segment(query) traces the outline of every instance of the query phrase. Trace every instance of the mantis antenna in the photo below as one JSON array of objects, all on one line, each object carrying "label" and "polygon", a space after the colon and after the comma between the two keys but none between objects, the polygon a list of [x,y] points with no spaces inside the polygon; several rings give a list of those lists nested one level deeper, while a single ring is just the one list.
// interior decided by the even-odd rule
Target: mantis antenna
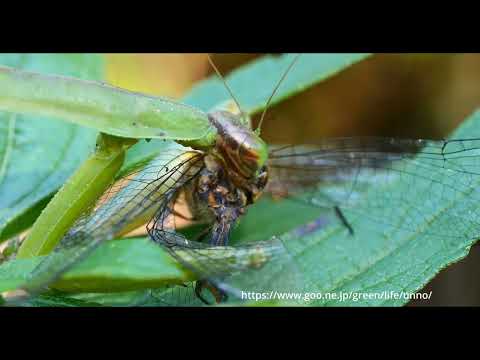
[{"label": "mantis antenna", "polygon": [[297,61],[301,54],[297,54],[279,80],[266,103],[265,108],[261,116],[259,123],[256,130],[254,131],[259,135],[260,135],[261,127],[271,101],[276,93],[281,84],[293,66]]},{"label": "mantis antenna", "polygon": [[210,55],[211,54],[207,54],[208,58],[208,60],[210,64],[216,73],[217,75],[223,83],[228,92],[238,108],[242,116],[244,113],[239,103],[235,97],[232,91],[225,80],[223,76],[214,63]]}]

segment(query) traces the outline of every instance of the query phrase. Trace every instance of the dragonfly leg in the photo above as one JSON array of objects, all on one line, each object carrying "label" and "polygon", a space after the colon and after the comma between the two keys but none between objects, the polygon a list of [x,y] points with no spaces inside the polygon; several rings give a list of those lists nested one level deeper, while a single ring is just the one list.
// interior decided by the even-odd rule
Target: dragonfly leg
[{"label": "dragonfly leg", "polygon": [[226,294],[209,282],[205,280],[198,280],[196,283],[195,289],[195,293],[198,298],[204,303],[207,305],[213,305],[205,299],[202,295],[201,292],[202,294],[203,289],[208,289],[214,297],[217,304],[227,300],[228,296]]},{"label": "dragonfly leg", "polygon": [[184,220],[191,221],[196,221],[199,220],[195,217],[189,217],[184,215],[173,209],[173,207],[170,207],[169,210],[169,212],[175,216],[177,216]]},{"label": "dragonfly leg", "polygon": [[211,232],[212,226],[210,225],[204,229],[199,233],[197,234],[193,240],[195,241],[202,242],[206,235],[207,235]]},{"label": "dragonfly leg", "polygon": [[354,235],[354,231],[353,228],[346,218],[341,210],[338,206],[335,206],[334,209],[336,215],[344,226],[348,229],[349,233],[353,236]]}]

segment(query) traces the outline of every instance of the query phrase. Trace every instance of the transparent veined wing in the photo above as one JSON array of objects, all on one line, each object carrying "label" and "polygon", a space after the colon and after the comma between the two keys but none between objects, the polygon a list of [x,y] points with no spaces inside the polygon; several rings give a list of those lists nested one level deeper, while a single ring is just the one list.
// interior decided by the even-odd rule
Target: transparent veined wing
[{"label": "transparent veined wing", "polygon": [[[439,141],[384,138],[341,138],[337,139],[326,139],[319,144],[308,146],[289,146],[273,150],[270,159],[270,180],[267,191],[320,207],[340,209],[349,224],[359,217],[363,225],[369,225],[378,231],[406,231],[422,233],[430,224],[448,213],[449,220],[442,226],[435,227],[435,234],[444,237],[476,237],[480,224],[475,205],[478,200],[477,190],[480,183],[480,139],[447,140]],[[435,235],[430,229],[428,234]]]},{"label": "transparent veined wing", "polygon": [[[321,144],[310,146],[275,148],[271,153],[269,191],[311,204],[313,209],[338,207],[354,230],[354,235],[349,234],[341,224],[332,224],[322,218],[314,226],[341,233],[332,244],[321,237],[309,238],[309,226],[300,228],[287,234],[262,241],[224,247],[212,247],[186,238],[172,228],[165,225],[173,214],[171,210],[181,189],[194,175],[185,177],[183,182],[172,178],[173,184],[167,196],[158,197],[150,209],[156,214],[149,225],[149,231],[152,238],[164,246],[179,262],[202,278],[207,279],[231,296],[232,300],[248,300],[260,296],[262,300],[278,300],[296,304],[305,302],[305,298],[285,299],[286,294],[333,291],[338,287],[338,278],[347,283],[353,273],[341,264],[347,261],[356,269],[367,269],[371,261],[381,261],[386,255],[398,250],[413,235],[420,241],[429,241],[431,249],[456,248],[459,239],[476,237],[478,232],[477,209],[478,200],[480,139],[439,141],[348,138],[326,140]],[[93,215],[82,220],[77,229],[92,227],[99,222],[101,212],[95,211]],[[411,266],[423,266],[421,257],[416,255],[412,246]],[[140,205],[130,214],[145,213],[148,206]],[[368,251],[379,254],[376,258],[361,256]],[[117,220],[119,232],[128,225],[123,221]],[[323,257],[322,250],[333,246],[336,251],[325,251],[329,258]],[[118,191],[113,198],[131,200],[131,196],[122,197]],[[189,174],[176,169],[171,174]],[[142,187],[152,182],[138,181]],[[192,165],[189,169],[200,169]],[[112,228],[109,222],[105,228]],[[158,179],[158,174],[151,179]]]},{"label": "transparent veined wing", "polygon": [[[158,232],[164,242],[169,243],[173,255],[186,266],[211,281],[237,300],[278,300],[296,304],[308,302],[302,294],[334,292],[362,281],[362,288],[374,288],[385,281],[384,288],[392,287],[388,272],[367,276],[369,272],[382,267],[378,266],[388,258],[389,267],[395,268],[399,279],[410,271],[417,274],[427,270],[441,258],[430,258],[432,253],[444,254],[464,251],[465,239],[479,238],[480,226],[478,206],[480,199],[480,139],[471,139],[436,141],[375,138],[347,138],[343,139],[329,139],[318,145],[276,148],[271,153],[269,191],[287,197],[281,202],[291,199],[311,204],[311,211],[319,211],[319,220],[288,233],[264,241],[220,248],[213,248],[186,239],[175,233]],[[339,207],[346,220],[355,231],[351,235],[334,212],[324,212]],[[325,304],[328,300],[322,299],[312,303]],[[422,251],[424,244],[429,248],[428,252]],[[382,279],[374,283],[372,279]]]},{"label": "transparent veined wing", "polygon": [[78,220],[61,241],[54,252],[44,258],[30,275],[23,288],[30,294],[36,294],[60,277],[63,273],[85,258],[103,242],[123,235],[145,223],[154,216],[165,199],[170,199],[181,188],[196,176],[203,166],[203,153],[176,145],[165,151],[139,171],[128,174],[110,187],[98,202]]},{"label": "transparent veined wing", "polygon": [[[270,238],[265,241],[247,241],[237,244],[226,246],[211,246],[208,242],[201,242],[189,239],[172,227],[171,218],[177,216],[172,211],[175,197],[165,198],[156,215],[147,226],[148,233],[153,240],[163,246],[177,261],[196,275],[198,279],[207,280],[230,297],[230,301],[234,303],[241,301],[249,300],[248,294],[268,291],[270,293],[281,290],[285,292],[297,292],[305,289],[304,277],[301,270],[297,265],[292,252],[292,244],[285,242],[283,238],[277,237]],[[215,299],[211,297],[208,301],[213,303]],[[302,302],[295,301],[295,305]]]},{"label": "transparent veined wing", "polygon": [[[261,293],[279,291],[292,293],[305,290],[304,277],[300,270],[297,266],[288,245],[281,238],[272,238],[262,242],[253,242],[241,245],[213,247],[205,243],[190,240],[175,231],[153,226],[149,231],[152,238],[163,246],[182,265],[197,275],[199,279],[207,280],[216,287],[229,296],[229,302],[236,303],[251,300],[259,300],[251,293]],[[177,288],[175,293],[178,299],[178,292],[183,290]],[[215,302],[214,297],[206,301]],[[295,301],[295,304],[301,304],[301,301]],[[273,298],[261,300],[276,300]]]},{"label": "transparent veined wing", "polygon": [[107,293],[81,293],[69,296],[81,301],[89,303],[98,304],[102,306],[117,307],[156,307],[179,306],[204,306],[205,304],[195,295],[193,282],[189,282],[181,285],[176,284],[160,287],[134,291]]}]

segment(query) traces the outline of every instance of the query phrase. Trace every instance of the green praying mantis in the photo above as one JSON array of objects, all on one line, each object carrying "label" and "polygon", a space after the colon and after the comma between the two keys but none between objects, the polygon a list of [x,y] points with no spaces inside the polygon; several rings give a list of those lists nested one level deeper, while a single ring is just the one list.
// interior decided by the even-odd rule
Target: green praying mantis
[{"label": "green praying mantis", "polygon": [[[424,260],[441,251],[451,255],[444,257],[443,264],[461,255],[476,236],[475,194],[478,141],[459,132],[462,140],[443,141],[387,139],[386,138],[324,138],[314,145],[266,147],[257,132],[250,128],[250,120],[233,112],[218,111],[225,108],[225,97],[210,112],[174,101],[133,93],[106,84],[0,67],[0,109],[12,113],[33,113],[93,127],[101,132],[95,150],[58,192],[35,222],[28,237],[18,250],[17,260],[49,254],[59,242],[67,243],[62,252],[47,257],[24,288],[34,293],[58,278],[71,264],[84,259],[79,249],[85,247],[88,253],[102,243],[127,233],[126,230],[143,221],[149,223],[149,237],[161,244],[190,274],[180,281],[198,280],[197,294],[200,298],[207,288],[218,303],[226,298],[242,300],[243,293],[256,292],[270,296],[269,300],[278,300],[281,292],[323,292],[341,288],[382,286],[393,275],[405,274],[405,283],[417,290],[423,280],[413,280],[418,271],[429,272],[442,265],[442,260],[434,266]],[[252,115],[367,56],[362,54],[302,54],[286,77],[295,56],[289,55],[259,62],[243,74],[243,87],[252,76],[277,63],[277,74],[262,88],[265,97],[252,91],[237,99],[235,74],[225,80],[228,86],[217,80],[216,87],[236,103],[241,115]],[[316,221],[281,236],[231,245],[227,240],[237,220],[246,210],[254,209],[262,192],[281,195],[308,206],[304,210],[314,213]],[[188,204],[191,210],[195,204],[202,203],[196,210],[200,222],[210,223],[203,231],[204,235],[188,238],[179,234],[170,223],[173,217],[187,217],[174,209],[179,200]],[[180,144],[125,168],[125,154],[145,139],[175,140]],[[111,200],[95,205],[116,178],[128,177],[129,183],[111,193]],[[405,261],[382,264],[383,261],[397,256]],[[328,210],[334,221],[319,213],[319,209]],[[53,277],[48,268],[60,269]],[[179,199],[191,193],[195,199]],[[422,240],[410,241],[413,235]]]}]

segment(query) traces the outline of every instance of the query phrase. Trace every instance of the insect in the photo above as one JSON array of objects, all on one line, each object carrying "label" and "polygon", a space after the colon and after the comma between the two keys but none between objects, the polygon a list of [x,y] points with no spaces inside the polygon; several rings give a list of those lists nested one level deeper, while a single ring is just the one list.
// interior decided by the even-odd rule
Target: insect
[{"label": "insect", "polygon": [[[207,117],[218,133],[215,146],[207,150],[175,146],[147,164],[140,172],[130,174],[120,183],[113,186],[101,201],[78,221],[61,242],[60,250],[47,257],[37,268],[24,288],[32,294],[46,287],[72,266],[86,257],[102,242],[124,234],[139,225],[139,219],[148,219],[147,230],[151,239],[162,246],[183,265],[198,276],[195,288],[196,296],[206,303],[225,301],[229,295],[240,299],[243,293],[256,292],[315,290],[315,283],[306,276],[301,259],[312,244],[290,239],[288,234],[259,242],[231,244],[229,240],[233,228],[265,192],[310,206],[312,212],[318,209],[329,210],[329,215],[319,215],[311,227],[325,227],[335,220],[347,241],[354,241],[364,234],[381,239],[386,236],[394,238],[406,233],[420,233],[427,240],[442,238],[447,247],[449,238],[474,236],[478,225],[474,210],[476,205],[475,198],[468,197],[474,190],[479,178],[475,171],[478,161],[480,139],[434,141],[385,138],[339,138],[325,139],[309,145],[267,146],[258,133],[246,126],[242,115],[226,111],[213,111]],[[426,223],[442,220],[444,204],[462,200],[463,206],[447,214],[457,220],[456,228],[442,228],[441,234],[423,231]],[[189,239],[177,231],[176,223],[181,218],[207,225],[197,238]],[[268,100],[259,125],[260,129],[270,102],[281,83],[295,63],[297,56],[283,74]],[[309,226],[296,230],[302,237],[308,237]],[[422,211],[419,204],[439,210],[435,213]],[[415,202],[404,194],[415,191]]]}]

